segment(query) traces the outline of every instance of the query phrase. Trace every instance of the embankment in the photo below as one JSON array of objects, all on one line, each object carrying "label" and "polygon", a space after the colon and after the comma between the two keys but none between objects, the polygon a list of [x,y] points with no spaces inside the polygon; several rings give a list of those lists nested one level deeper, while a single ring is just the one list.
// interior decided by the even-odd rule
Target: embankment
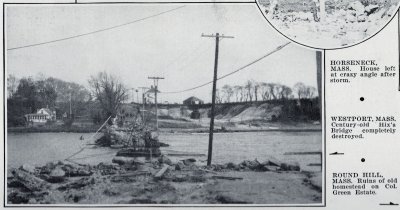
[{"label": "embankment", "polygon": [[[271,131],[316,131],[321,130],[320,119],[320,112],[318,98],[313,99],[292,100],[278,100],[249,102],[229,103],[217,104],[215,111],[215,128],[216,132],[248,132]],[[192,105],[172,104],[160,104],[158,112],[159,116],[159,127],[162,131],[173,132],[208,132],[209,128],[210,114],[211,104]],[[96,132],[100,125],[93,124],[88,122],[84,123],[74,122],[72,126],[56,125],[46,125],[38,127],[9,127],[8,132],[20,133],[29,132],[76,132],[81,133]],[[145,116],[146,124],[155,127],[155,106],[147,105],[145,110],[149,110]],[[138,104],[128,104],[124,105],[134,107]]]}]

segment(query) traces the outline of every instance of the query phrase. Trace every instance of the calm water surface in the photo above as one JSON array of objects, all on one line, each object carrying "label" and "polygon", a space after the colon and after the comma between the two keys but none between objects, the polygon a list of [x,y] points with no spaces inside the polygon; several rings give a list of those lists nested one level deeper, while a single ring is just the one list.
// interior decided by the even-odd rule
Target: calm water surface
[{"label": "calm water surface", "polygon": [[[322,151],[322,137],[321,132],[253,132],[251,133],[218,133],[214,135],[213,160],[214,163],[240,162],[244,160],[252,160],[256,158],[261,162],[271,157],[280,160],[292,162],[298,162],[303,169],[310,170],[318,170],[318,167],[306,167],[310,163],[320,163],[319,155],[305,155],[301,156],[291,155],[284,155],[285,152],[297,152]],[[61,160],[66,158],[79,150],[89,142],[79,140],[80,136],[89,139],[92,133],[23,133],[19,134],[9,133],[7,140],[7,163],[9,167],[17,167],[25,163],[33,165],[41,165],[50,161]],[[208,142],[208,134],[161,133],[159,138],[162,142],[170,144],[170,147],[162,148],[165,152],[175,153],[182,152],[190,152],[194,153],[207,154]],[[117,150],[113,149],[96,147],[87,149],[75,157],[75,162],[96,164],[100,162],[110,162]],[[205,163],[206,156],[195,158]],[[174,157],[174,159],[182,159],[187,157]]]}]

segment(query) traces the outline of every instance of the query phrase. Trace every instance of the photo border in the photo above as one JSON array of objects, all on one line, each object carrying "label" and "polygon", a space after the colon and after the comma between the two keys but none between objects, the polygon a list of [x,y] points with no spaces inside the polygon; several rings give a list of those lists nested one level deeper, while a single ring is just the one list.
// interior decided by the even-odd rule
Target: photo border
[{"label": "photo border", "polygon": [[[321,197],[323,202],[314,204],[238,204],[168,204],[161,204],[157,205],[151,204],[142,204],[120,205],[116,204],[112,205],[108,204],[101,205],[101,204],[74,205],[68,204],[51,204],[47,205],[25,204],[17,204],[11,205],[6,203],[7,198],[6,195],[7,180],[6,161],[6,136],[7,132],[6,123],[6,103],[7,99],[6,94],[6,59],[5,36],[5,7],[8,5],[85,5],[96,4],[100,5],[127,4],[203,4],[255,4],[258,8],[261,11],[256,0],[252,1],[224,1],[216,2],[211,1],[189,2],[185,1],[173,2],[78,2],[75,0],[75,3],[71,2],[49,3],[42,3],[34,2],[30,3],[18,2],[13,3],[3,2],[3,77],[3,136],[4,150],[3,148],[4,159],[3,174],[4,178],[3,182],[4,186],[3,193],[3,207],[6,208],[127,208],[132,207],[169,208],[176,207],[180,208],[185,207],[197,208],[234,207],[274,207],[278,208],[285,207],[326,207],[326,136],[326,98],[325,94],[326,68],[326,49],[312,48],[305,48],[315,52],[320,51],[322,55],[321,66],[322,66],[321,73],[321,89],[322,96],[320,96],[321,110],[320,110],[322,119],[321,120],[321,136],[323,159],[321,162],[323,170],[321,170],[321,175],[323,186],[322,195]],[[302,47],[303,45],[289,39],[292,42],[301,45],[296,47]]]}]

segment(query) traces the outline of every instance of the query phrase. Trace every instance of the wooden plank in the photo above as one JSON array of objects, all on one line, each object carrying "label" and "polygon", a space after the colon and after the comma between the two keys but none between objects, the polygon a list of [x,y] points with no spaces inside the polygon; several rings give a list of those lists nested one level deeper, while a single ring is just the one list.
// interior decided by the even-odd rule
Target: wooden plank
[{"label": "wooden plank", "polygon": [[113,175],[111,176],[124,177],[136,176],[143,175],[147,175],[151,174],[150,172],[146,171],[140,171],[131,173],[119,174]]},{"label": "wooden plank", "polygon": [[155,176],[153,177],[157,179],[161,179],[161,178],[167,170],[169,166],[165,164],[163,164],[163,166],[161,170],[157,172]]},{"label": "wooden plank", "polygon": [[188,153],[190,154],[182,153],[167,153],[168,156],[207,156],[204,154],[198,154],[194,153],[192,154]]},{"label": "wooden plank", "polygon": [[318,163],[312,163],[308,164],[308,166],[322,166],[322,164]]},{"label": "wooden plank", "polygon": [[198,169],[198,170],[210,173],[214,174],[218,174],[218,173],[210,170],[204,169]]},{"label": "wooden plank", "polygon": [[244,178],[240,177],[236,177],[222,176],[212,176],[212,178],[220,179],[233,180],[241,180]]},{"label": "wooden plank", "polygon": [[48,187],[48,184],[43,180],[39,178],[38,178],[32,174],[30,174],[30,173],[17,169],[11,172],[16,179],[22,183],[25,187],[31,191],[41,191]]}]

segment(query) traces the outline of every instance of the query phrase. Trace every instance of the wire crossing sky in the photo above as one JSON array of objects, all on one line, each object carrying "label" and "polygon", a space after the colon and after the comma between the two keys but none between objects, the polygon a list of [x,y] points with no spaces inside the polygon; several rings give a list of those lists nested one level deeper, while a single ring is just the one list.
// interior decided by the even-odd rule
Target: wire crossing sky
[{"label": "wire crossing sky", "polygon": [[259,82],[278,83],[292,87],[298,82],[315,87],[317,86],[315,51],[294,44],[284,45],[289,41],[272,28],[268,24],[256,5],[251,3],[237,5],[221,3],[209,4],[138,4],[88,5],[6,5],[5,10],[6,44],[8,49],[6,53],[6,74],[12,74],[18,78],[43,76],[56,78],[77,83],[89,88],[88,79],[99,72],[107,72],[117,77],[129,88],[148,87],[152,85],[149,76],[157,76],[166,78],[159,83],[160,97],[160,102],[179,103],[192,95],[209,102],[211,90],[208,85],[213,78],[215,40],[202,38],[200,34],[231,34],[235,39],[220,42],[218,73],[219,77],[218,88],[228,85],[244,85],[248,79]]},{"label": "wire crossing sky", "polygon": [[[251,62],[241,67],[240,68],[229,73],[217,78],[217,80],[220,80],[236,73],[256,63],[269,56],[282,49],[291,43],[289,42],[287,43],[282,45],[278,47],[274,50]],[[208,85],[213,83],[213,81],[210,81],[201,85],[197,86],[187,89],[179,91],[167,92],[160,92],[163,94],[174,94],[186,92],[194,90]]]},{"label": "wire crossing sky", "polygon": [[136,23],[142,21],[159,16],[182,8],[186,6],[182,6],[172,9],[159,13],[149,16],[135,20],[122,24],[106,28],[101,29],[94,31],[82,34],[72,36],[53,40],[39,43],[16,47],[6,49],[9,51],[21,49],[31,47],[48,44],[58,42],[67,40],[77,38],[84,36],[90,35],[106,31],[114,29],[128,25]]}]

